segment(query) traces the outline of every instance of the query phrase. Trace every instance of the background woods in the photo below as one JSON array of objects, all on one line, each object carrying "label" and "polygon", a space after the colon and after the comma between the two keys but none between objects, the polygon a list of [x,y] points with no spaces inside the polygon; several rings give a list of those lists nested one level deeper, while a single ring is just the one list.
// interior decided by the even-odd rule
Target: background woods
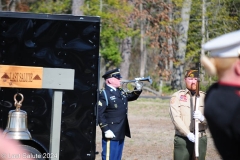
[{"label": "background woods", "polygon": [[[101,71],[103,72],[111,68],[120,67],[124,79],[133,79],[136,77],[150,76],[153,80],[153,84],[148,87],[157,92],[158,95],[165,94],[177,89],[183,88],[182,81],[185,69],[196,67],[199,65],[199,58],[203,51],[201,51],[201,44],[212,38],[231,31],[239,29],[239,12],[240,0],[194,0],[194,4],[192,0],[0,0],[0,11],[13,11],[58,14],[70,14],[77,15],[100,16],[102,21],[101,26],[101,33],[100,52],[102,59]],[[201,76],[203,85],[201,89],[205,90],[217,78],[207,76],[202,67]]]}]

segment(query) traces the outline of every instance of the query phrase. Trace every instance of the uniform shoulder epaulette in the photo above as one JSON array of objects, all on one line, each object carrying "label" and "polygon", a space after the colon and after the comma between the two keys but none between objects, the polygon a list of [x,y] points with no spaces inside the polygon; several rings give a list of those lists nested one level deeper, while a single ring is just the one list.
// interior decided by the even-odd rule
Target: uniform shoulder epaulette
[{"label": "uniform shoulder epaulette", "polygon": [[102,88],[101,90],[100,88],[100,95],[101,93],[101,92],[106,88]]},{"label": "uniform shoulder epaulette", "polygon": [[102,88],[100,93],[103,92],[106,102],[107,107],[108,105],[108,101],[107,94],[105,90],[105,88]]},{"label": "uniform shoulder epaulette", "polygon": [[179,93],[184,92],[186,91],[184,90],[179,90],[175,92],[171,95],[174,96],[179,95]]},{"label": "uniform shoulder epaulette", "polygon": [[179,92],[185,92],[185,90],[178,90],[177,92],[181,93]]},{"label": "uniform shoulder epaulette", "polygon": [[180,90],[177,92],[185,92],[185,90]]}]

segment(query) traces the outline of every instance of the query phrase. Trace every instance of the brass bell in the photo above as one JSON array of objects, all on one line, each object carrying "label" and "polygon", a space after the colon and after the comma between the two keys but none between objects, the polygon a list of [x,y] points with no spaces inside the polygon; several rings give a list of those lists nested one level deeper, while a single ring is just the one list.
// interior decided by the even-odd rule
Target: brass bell
[{"label": "brass bell", "polygon": [[[28,130],[27,125],[27,113],[24,111],[19,109],[21,108],[24,97],[21,93],[18,93],[14,95],[14,98],[15,104],[14,104],[16,108],[15,110],[10,110],[8,116],[8,120],[6,128],[3,133],[6,137],[11,139],[26,140],[30,140],[33,138]],[[17,95],[20,95],[22,99],[18,102],[16,99]]]}]

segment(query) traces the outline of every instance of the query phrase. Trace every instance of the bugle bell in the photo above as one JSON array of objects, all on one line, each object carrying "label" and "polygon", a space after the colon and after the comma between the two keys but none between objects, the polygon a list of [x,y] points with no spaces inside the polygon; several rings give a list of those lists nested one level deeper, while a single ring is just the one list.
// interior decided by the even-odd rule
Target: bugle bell
[{"label": "bugle bell", "polygon": [[121,83],[130,83],[138,81],[148,81],[151,85],[152,83],[152,78],[151,80],[150,76],[146,77],[140,77],[136,78],[133,80],[121,80]]},{"label": "bugle bell", "polygon": [[[146,81],[150,83],[151,84],[152,84],[152,80],[150,76],[146,77],[138,77],[133,80],[121,80],[121,88],[126,92],[130,92],[131,90],[131,89],[128,88],[132,88],[128,85],[131,84],[131,86],[135,86],[133,83],[137,82],[142,84],[140,85],[143,85],[143,82]],[[134,90],[132,90],[132,91],[136,91]]]}]

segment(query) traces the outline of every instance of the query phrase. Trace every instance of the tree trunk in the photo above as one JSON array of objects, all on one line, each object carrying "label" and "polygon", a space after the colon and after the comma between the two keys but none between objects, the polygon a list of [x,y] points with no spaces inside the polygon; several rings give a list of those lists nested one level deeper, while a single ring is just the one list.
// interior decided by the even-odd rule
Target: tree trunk
[{"label": "tree trunk", "polygon": [[19,0],[11,0],[9,3],[8,7],[8,11],[15,12],[16,8],[16,3],[19,3]]},{"label": "tree trunk", "polygon": [[82,7],[84,3],[84,0],[72,0],[72,14],[77,16],[82,15],[83,15],[83,13],[80,9],[81,5]]},{"label": "tree trunk", "polygon": [[0,10],[1,12],[3,8],[2,4],[2,1],[0,0]]},{"label": "tree trunk", "polygon": [[[132,42],[132,37],[128,37],[124,39],[120,45],[120,50],[122,58],[122,61],[120,65],[121,74],[123,78],[123,79],[128,80],[129,76],[129,70],[131,54]],[[133,28],[133,20],[131,16],[130,15],[129,20],[128,26],[132,28]],[[129,5],[133,5],[133,2],[130,0],[128,1]]]},{"label": "tree trunk", "polygon": [[[172,40],[172,36],[170,36],[170,38],[168,40],[168,46],[169,60],[169,70],[172,70],[173,68],[173,51]],[[169,18],[169,20],[171,23],[173,19],[172,16],[173,12],[172,14],[172,9],[171,7],[168,14]],[[167,1],[169,2],[167,3],[172,4],[172,1],[170,0]],[[172,28],[170,25],[169,28],[171,28],[171,32],[172,32]]]},{"label": "tree trunk", "polygon": [[188,35],[189,23],[190,15],[192,0],[184,0],[183,5],[181,12],[181,16],[182,20],[179,27],[179,32],[178,47],[179,48],[177,53],[176,57],[179,62],[179,64],[180,65],[176,66],[176,70],[174,74],[174,88],[178,89],[182,89],[184,85],[183,82],[184,75],[183,70],[184,72],[184,66],[186,50]]},{"label": "tree trunk", "polygon": [[121,46],[122,62],[120,66],[121,74],[123,78],[123,79],[127,80],[129,75],[130,58],[131,56],[131,47],[132,41],[131,37],[129,37],[125,39],[122,42]]},{"label": "tree trunk", "polygon": [[[202,40],[201,44],[202,46],[205,42],[205,35],[206,37],[205,32],[205,25],[206,27],[205,21],[206,7],[206,2],[205,1],[207,0],[202,0],[202,30],[201,28]],[[204,81],[205,74],[201,74],[201,80]],[[201,49],[201,55],[204,55],[204,51],[205,50]],[[202,73],[204,73],[203,71]],[[200,60],[199,61],[200,63]]]},{"label": "tree trunk", "polygon": [[[145,33],[144,28],[145,20],[143,18],[143,14],[142,16],[141,14],[140,27],[141,36],[140,47],[140,56],[141,54],[140,59],[140,77],[144,77],[146,65],[147,59],[146,44],[144,36]],[[140,13],[142,14],[142,4],[140,4]]]}]

